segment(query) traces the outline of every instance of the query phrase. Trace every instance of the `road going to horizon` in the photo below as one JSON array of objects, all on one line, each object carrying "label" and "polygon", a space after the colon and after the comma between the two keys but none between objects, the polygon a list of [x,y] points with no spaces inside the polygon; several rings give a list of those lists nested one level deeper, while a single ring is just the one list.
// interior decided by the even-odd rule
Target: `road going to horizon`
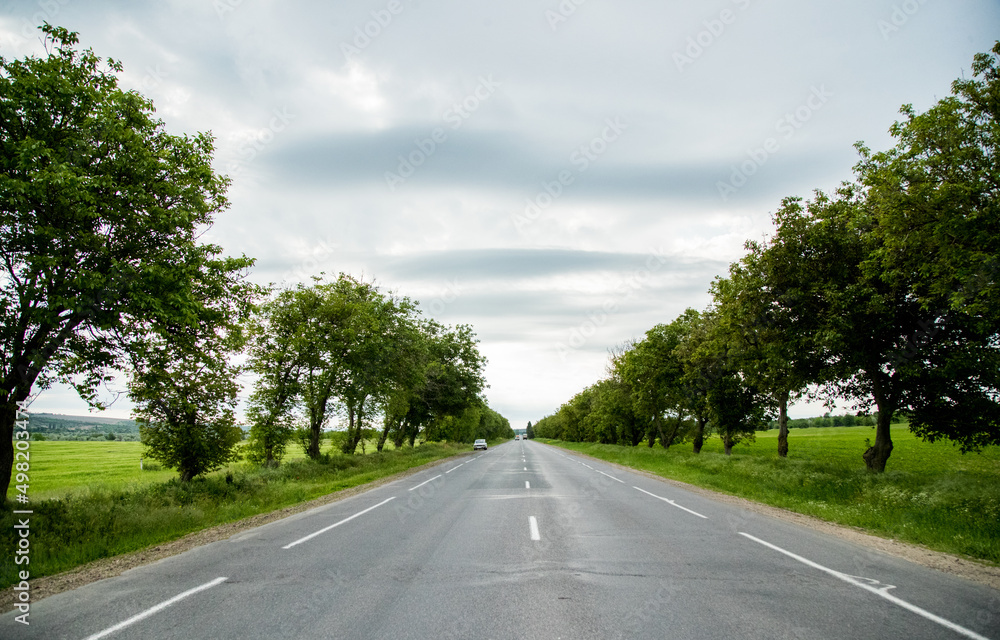
[{"label": "road going to horizon", "polygon": [[1000,638],[1000,592],[805,528],[685,491],[679,487],[535,442],[514,441],[439,465],[366,492],[32,604],[29,628],[15,622],[11,612],[0,617],[0,638],[52,640],[352,639],[583,638],[775,639]]}]

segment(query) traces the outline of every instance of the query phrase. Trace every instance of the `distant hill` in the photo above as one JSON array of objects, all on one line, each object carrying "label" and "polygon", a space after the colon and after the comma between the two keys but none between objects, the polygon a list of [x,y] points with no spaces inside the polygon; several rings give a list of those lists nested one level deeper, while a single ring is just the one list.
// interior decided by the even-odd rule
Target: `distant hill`
[{"label": "distant hill", "polygon": [[137,424],[132,420],[86,415],[82,416],[42,413],[29,413],[29,431],[49,439],[96,439],[104,437],[109,433],[116,433],[116,439],[133,440],[138,439],[139,432]]},{"label": "distant hill", "polygon": [[33,422],[37,421],[41,424],[48,423],[69,423],[89,425],[115,425],[122,424],[135,425],[134,421],[126,419],[101,417],[88,415],[82,416],[57,414],[43,413],[31,413],[29,422]]}]

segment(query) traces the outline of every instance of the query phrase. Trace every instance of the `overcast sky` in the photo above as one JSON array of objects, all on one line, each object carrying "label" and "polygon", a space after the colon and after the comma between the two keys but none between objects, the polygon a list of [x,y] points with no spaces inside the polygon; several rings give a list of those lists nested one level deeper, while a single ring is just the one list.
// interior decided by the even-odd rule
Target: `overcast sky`
[{"label": "overcast sky", "polygon": [[[781,197],[831,189],[852,175],[857,140],[879,150],[892,144],[887,131],[905,102],[922,111],[950,93],[950,81],[969,73],[971,59],[1000,37],[1000,3],[995,0],[688,1],[612,0],[347,0],[335,3],[238,0],[111,1],[45,0],[7,3],[0,17],[0,52],[11,58],[43,52],[34,27],[44,20],[79,32],[83,46],[123,63],[122,85],[148,95],[171,134],[211,131],[217,139],[216,169],[233,177],[230,209],[219,216],[207,238],[233,253],[257,258],[253,279],[261,283],[304,281],[310,274],[349,272],[419,301],[425,313],[447,324],[472,323],[487,357],[488,400],[517,427],[537,420],[604,375],[609,349],[690,308],[705,308],[709,284],[743,254],[744,240],[764,237]],[[43,391],[31,410],[81,414],[87,407],[64,388]],[[818,406],[798,405],[791,416],[817,415]],[[118,401],[111,413],[128,418],[128,403]]]}]

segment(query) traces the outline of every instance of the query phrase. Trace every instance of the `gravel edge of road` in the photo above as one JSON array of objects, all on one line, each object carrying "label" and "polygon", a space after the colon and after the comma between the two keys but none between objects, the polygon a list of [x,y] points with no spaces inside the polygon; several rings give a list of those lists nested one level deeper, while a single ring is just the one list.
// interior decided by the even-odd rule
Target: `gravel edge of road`
[{"label": "gravel edge of road", "polygon": [[[226,539],[244,531],[308,510],[345,499],[409,476],[426,469],[453,461],[457,458],[469,455],[464,453],[429,462],[368,483],[335,492],[280,509],[194,532],[172,541],[109,558],[100,559],[61,573],[32,579],[30,583],[33,604],[53,595],[121,574],[131,569],[158,561],[203,545]],[[0,593],[0,614],[11,610],[16,601],[16,592],[9,588]]]},{"label": "gravel edge of road", "polygon": [[633,472],[686,490],[711,499],[741,507],[751,511],[808,527],[845,540],[981,584],[1000,591],[1000,567],[983,564],[974,560],[932,550],[915,544],[879,537],[862,529],[834,523],[810,516],[704,488],[617,463],[607,461],[572,450],[555,447],[570,454],[600,462],[624,470]]}]

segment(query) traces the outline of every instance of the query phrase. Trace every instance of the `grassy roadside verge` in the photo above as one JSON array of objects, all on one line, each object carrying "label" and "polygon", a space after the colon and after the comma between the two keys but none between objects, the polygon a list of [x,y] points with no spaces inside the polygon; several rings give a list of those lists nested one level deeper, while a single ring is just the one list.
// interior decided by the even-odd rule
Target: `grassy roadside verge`
[{"label": "grassy roadside verge", "polygon": [[797,512],[839,524],[861,528],[872,534],[1000,565],[1000,452],[994,448],[981,454],[962,455],[947,443],[929,444],[914,438],[904,426],[893,427],[894,450],[885,474],[869,474],[859,456],[872,430],[864,427],[792,431],[789,458],[779,458],[776,453],[776,434],[759,433],[755,443],[738,447],[730,457],[725,456],[715,441],[709,441],[701,454],[693,455],[688,444],[665,449],[543,440],[539,441],[675,480]]},{"label": "grassy roadside verge", "polygon": [[[364,484],[440,459],[471,451],[469,445],[428,443],[421,446],[376,454],[351,456],[333,455],[323,462],[292,460],[275,469],[239,467],[182,485],[176,480],[123,489],[112,489],[100,485],[90,491],[32,503],[30,569],[32,579],[61,572],[92,561],[134,551],[176,539],[195,531],[283,508],[337,491]],[[0,511],[0,540],[6,557],[14,558],[15,533],[13,514]],[[15,584],[16,569],[25,569],[8,562],[0,566],[0,590]]]}]

